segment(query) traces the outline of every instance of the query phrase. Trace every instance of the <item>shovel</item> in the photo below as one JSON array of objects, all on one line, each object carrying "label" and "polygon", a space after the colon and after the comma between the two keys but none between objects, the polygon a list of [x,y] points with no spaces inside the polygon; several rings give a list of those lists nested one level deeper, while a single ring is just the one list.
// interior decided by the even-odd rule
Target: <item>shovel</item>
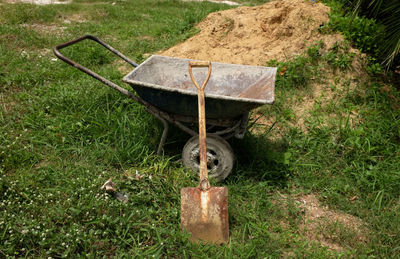
[{"label": "shovel", "polygon": [[[222,244],[228,242],[229,235],[228,218],[228,187],[211,187],[208,180],[207,161],[206,133],[205,110],[205,104],[204,89],[209,80],[211,73],[211,62],[201,62],[191,61],[189,64],[189,72],[192,80],[198,91],[199,130],[200,164],[200,181],[198,187],[189,187],[181,189],[181,230],[191,233],[191,240],[196,242],[203,241],[210,243]],[[206,79],[200,87],[194,78],[192,71],[192,67],[208,67],[208,74]]]}]

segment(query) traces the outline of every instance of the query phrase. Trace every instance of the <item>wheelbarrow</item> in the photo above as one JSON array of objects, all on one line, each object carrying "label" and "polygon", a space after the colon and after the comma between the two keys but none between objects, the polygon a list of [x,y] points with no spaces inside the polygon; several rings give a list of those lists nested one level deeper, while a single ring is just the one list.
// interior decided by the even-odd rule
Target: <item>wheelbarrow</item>
[{"label": "wheelbarrow", "polygon": [[[157,55],[152,56],[139,65],[98,38],[91,35],[87,35],[57,46],[53,50],[56,56],[62,60],[130,98],[144,106],[147,111],[162,122],[164,129],[157,150],[157,155],[161,154],[165,143],[170,123],[192,136],[183,147],[182,160],[185,166],[199,172],[200,166],[198,132],[197,90],[194,86],[189,75],[188,66],[190,59],[176,58]],[[225,179],[233,169],[234,155],[232,149],[226,140],[232,137],[243,138],[247,127],[250,110],[265,104],[272,104],[274,100],[275,78],[277,69],[273,67],[238,65],[212,62],[212,73],[205,92],[207,130],[207,165],[209,176],[214,178],[218,181]],[[136,68],[124,77],[123,81],[131,86],[137,94],[130,92],[96,73],[64,56],[59,50],[85,40],[86,39],[93,40]],[[198,69],[194,74],[199,81],[203,81],[207,76],[207,70]]]}]

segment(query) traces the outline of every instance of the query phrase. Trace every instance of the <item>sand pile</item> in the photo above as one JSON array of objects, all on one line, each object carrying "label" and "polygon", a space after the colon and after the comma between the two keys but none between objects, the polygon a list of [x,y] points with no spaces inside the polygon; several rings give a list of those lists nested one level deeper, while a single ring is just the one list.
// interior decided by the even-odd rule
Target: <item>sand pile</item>
[{"label": "sand pile", "polygon": [[197,26],[202,31],[188,40],[161,53],[162,55],[240,64],[257,65],[265,65],[268,60],[275,59],[283,61],[297,54],[302,54],[309,44],[322,40],[328,48],[338,41],[342,41],[343,37],[339,34],[325,35],[319,33],[320,26],[329,21],[329,7],[319,3],[315,3],[310,0],[277,0],[260,6],[252,7],[241,7],[234,9],[212,13]]}]

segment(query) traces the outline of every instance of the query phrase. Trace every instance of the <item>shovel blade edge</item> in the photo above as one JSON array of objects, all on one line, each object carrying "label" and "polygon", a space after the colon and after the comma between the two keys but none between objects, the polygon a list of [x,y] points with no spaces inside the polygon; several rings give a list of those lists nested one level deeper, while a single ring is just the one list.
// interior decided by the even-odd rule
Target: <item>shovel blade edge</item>
[{"label": "shovel blade edge", "polygon": [[212,187],[205,191],[203,191],[197,187],[181,188],[181,229],[191,234],[191,240],[197,242],[205,241],[206,242],[220,244],[224,244],[228,242],[229,236],[228,209],[228,187]]}]

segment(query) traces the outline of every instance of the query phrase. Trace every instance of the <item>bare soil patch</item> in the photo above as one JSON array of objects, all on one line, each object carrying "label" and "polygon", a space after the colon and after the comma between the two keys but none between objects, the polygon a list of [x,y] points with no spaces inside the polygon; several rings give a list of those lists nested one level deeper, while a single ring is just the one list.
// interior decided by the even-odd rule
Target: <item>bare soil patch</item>
[{"label": "bare soil patch", "polygon": [[[289,204],[294,204],[302,215],[302,220],[298,228],[300,234],[306,238],[311,243],[315,243],[336,252],[345,252],[350,248],[355,248],[361,244],[365,244],[369,242],[369,230],[367,224],[362,221],[361,219],[349,214],[329,208],[328,206],[323,206],[319,201],[316,194],[312,194],[293,196],[280,194],[280,197],[272,202],[284,210],[288,210]],[[287,223],[282,220],[281,224],[284,228]]]},{"label": "bare soil patch", "polygon": [[2,95],[4,94],[0,94],[0,107],[2,111],[4,111],[5,114],[9,114],[12,110],[17,104],[15,101],[5,101],[6,98]]},{"label": "bare soil patch", "polygon": [[117,67],[116,68],[121,74],[125,75],[132,71],[133,69],[134,68],[123,60],[117,60],[113,62],[113,67]]},{"label": "bare soil patch", "polygon": [[39,5],[59,4],[68,4],[72,2],[72,0],[58,1],[60,0],[5,0],[6,2],[11,3],[27,3]]},{"label": "bare soil patch", "polygon": [[365,243],[369,242],[369,232],[365,223],[355,216],[341,212],[329,209],[328,206],[322,206],[317,198],[314,194],[299,196],[296,201],[300,202],[300,207],[304,212],[304,222],[300,225],[300,230],[306,237],[310,241],[318,241],[321,245],[337,251],[346,251],[344,244],[351,246],[358,243]]},{"label": "bare soil patch", "polygon": [[[0,113],[3,113],[3,115],[7,115],[18,111],[14,108],[18,108],[18,101],[15,95],[21,92],[23,90],[19,87],[15,86],[11,87],[8,87],[1,89],[0,94]],[[1,72],[0,75],[1,77]]]},{"label": "bare soil patch", "polygon": [[78,23],[86,22],[88,20],[85,17],[85,15],[80,13],[74,13],[74,14],[63,17],[63,21],[65,24]]},{"label": "bare soil patch", "polygon": [[38,33],[43,34],[49,34],[62,35],[62,34],[67,27],[54,24],[22,24],[19,26],[33,30]]}]

